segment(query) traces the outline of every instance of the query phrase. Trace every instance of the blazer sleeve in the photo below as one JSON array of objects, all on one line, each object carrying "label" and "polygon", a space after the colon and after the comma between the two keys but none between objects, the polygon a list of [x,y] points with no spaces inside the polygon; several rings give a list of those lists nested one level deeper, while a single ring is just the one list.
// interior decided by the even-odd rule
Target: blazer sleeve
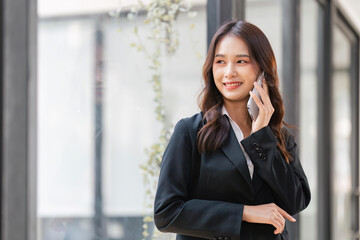
[{"label": "blazer sleeve", "polygon": [[279,207],[283,209],[291,215],[294,215],[307,207],[310,201],[311,196],[307,178],[299,160],[297,145],[292,135],[287,135],[287,150],[290,154],[292,158],[288,164],[277,147],[277,140],[270,127],[267,126],[253,133],[249,136],[241,141],[242,144],[253,162],[254,165],[259,174],[270,187],[273,191]]},{"label": "blazer sleeve", "polygon": [[191,171],[192,161],[195,161],[193,151],[197,151],[195,144],[195,140],[191,138],[189,129],[185,120],[180,120],[175,127],[174,132],[164,153],[162,161],[157,190],[154,205],[154,219],[156,227],[163,232],[172,232],[200,238],[209,239],[222,236],[225,240],[226,237],[239,240],[243,210],[243,205],[228,202],[196,199],[189,198],[189,188],[191,188]]}]

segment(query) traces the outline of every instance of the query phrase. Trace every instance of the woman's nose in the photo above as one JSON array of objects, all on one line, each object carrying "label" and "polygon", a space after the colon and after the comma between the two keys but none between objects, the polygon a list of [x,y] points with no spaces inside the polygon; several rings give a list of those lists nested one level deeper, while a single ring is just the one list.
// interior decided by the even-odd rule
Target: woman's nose
[{"label": "woman's nose", "polygon": [[236,77],[237,73],[233,67],[232,65],[229,65],[227,69],[226,68],[226,72],[225,77],[227,78],[231,78]]}]

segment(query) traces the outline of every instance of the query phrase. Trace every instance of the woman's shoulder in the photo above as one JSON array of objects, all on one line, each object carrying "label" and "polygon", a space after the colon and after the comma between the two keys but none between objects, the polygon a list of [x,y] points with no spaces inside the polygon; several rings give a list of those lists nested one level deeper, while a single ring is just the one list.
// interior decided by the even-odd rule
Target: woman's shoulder
[{"label": "woman's shoulder", "polygon": [[289,128],[283,126],[281,129],[281,130],[284,135],[284,139],[286,143],[287,148],[290,148],[296,144],[295,136],[294,135],[289,129]]},{"label": "woman's shoulder", "polygon": [[190,117],[183,118],[179,121],[184,121],[187,125],[191,127],[191,126],[195,127],[193,126],[198,126],[198,125],[203,123],[203,114],[204,113],[201,112],[197,113]]},{"label": "woman's shoulder", "polygon": [[199,112],[190,117],[183,118],[178,121],[175,128],[177,128],[182,131],[186,130],[187,129],[191,134],[191,135],[195,134],[196,135],[198,131],[202,128],[203,124],[203,113],[201,112]]},{"label": "woman's shoulder", "polygon": [[180,119],[176,124],[171,138],[186,138],[192,144],[190,145],[195,145],[198,131],[201,129],[203,120],[203,115],[200,111],[200,113],[194,114],[193,116]]}]

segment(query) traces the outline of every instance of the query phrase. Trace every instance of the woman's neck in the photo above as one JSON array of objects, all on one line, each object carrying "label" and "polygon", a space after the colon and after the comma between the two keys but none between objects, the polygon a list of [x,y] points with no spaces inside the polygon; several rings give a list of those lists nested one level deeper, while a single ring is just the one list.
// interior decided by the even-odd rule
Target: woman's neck
[{"label": "woman's neck", "polygon": [[247,103],[245,102],[231,102],[224,100],[224,105],[227,111],[231,118],[240,128],[243,133],[245,139],[249,134],[250,136],[252,125],[251,119],[250,117],[247,108]]}]

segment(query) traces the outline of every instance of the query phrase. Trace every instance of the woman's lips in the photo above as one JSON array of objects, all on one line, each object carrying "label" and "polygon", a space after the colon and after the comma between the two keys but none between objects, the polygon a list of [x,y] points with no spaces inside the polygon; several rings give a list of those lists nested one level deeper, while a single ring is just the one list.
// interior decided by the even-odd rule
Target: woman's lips
[{"label": "woman's lips", "polygon": [[227,83],[223,83],[226,89],[231,89],[229,90],[237,88],[243,84],[242,82],[229,82]]}]

